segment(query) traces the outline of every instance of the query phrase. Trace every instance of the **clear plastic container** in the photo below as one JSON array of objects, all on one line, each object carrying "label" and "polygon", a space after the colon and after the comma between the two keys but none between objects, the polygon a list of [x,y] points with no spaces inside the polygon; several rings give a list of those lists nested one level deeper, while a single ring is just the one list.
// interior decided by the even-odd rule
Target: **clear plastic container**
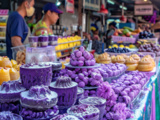
[{"label": "clear plastic container", "polygon": [[24,45],[15,47],[10,48],[12,49],[12,56],[15,61],[17,57],[17,53],[20,51],[25,53],[26,47],[29,47],[29,44],[26,44],[28,45]]},{"label": "clear plastic container", "polygon": [[26,50],[26,63],[34,63],[49,62],[57,62],[56,54],[55,49],[55,47],[53,46],[49,46],[47,47],[36,47],[38,48],[28,47]]}]

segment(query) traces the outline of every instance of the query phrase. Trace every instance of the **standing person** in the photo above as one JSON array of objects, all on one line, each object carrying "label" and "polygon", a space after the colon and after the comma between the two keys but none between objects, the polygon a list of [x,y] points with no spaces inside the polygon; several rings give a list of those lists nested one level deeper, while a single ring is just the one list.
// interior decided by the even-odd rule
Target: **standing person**
[{"label": "standing person", "polygon": [[12,52],[11,47],[14,47],[23,45],[24,41],[28,38],[26,37],[29,36],[29,30],[27,25],[24,19],[24,17],[31,17],[34,13],[35,10],[33,6],[34,6],[34,0],[18,0],[18,7],[17,11],[16,11],[12,13],[11,14],[8,19],[7,25],[6,36],[7,51],[7,55],[11,60],[12,58]]},{"label": "standing person", "polygon": [[95,24],[91,24],[92,39],[95,40],[96,40],[100,41],[99,32],[98,26]]},{"label": "standing person", "polygon": [[56,23],[59,18],[59,14],[60,14],[64,13],[62,11],[58,9],[56,5],[52,3],[47,3],[43,8],[44,15],[42,19],[42,20],[39,21],[36,25],[33,30],[33,35],[37,36],[42,35],[52,35],[53,33],[53,32],[50,28],[50,26],[56,24]]},{"label": "standing person", "polygon": [[117,28],[116,25],[117,25],[116,22],[113,22],[109,24],[109,31],[108,29],[107,34],[106,38],[107,38],[105,42],[106,42],[106,48],[108,48],[111,44],[111,42],[112,34],[113,36]]}]

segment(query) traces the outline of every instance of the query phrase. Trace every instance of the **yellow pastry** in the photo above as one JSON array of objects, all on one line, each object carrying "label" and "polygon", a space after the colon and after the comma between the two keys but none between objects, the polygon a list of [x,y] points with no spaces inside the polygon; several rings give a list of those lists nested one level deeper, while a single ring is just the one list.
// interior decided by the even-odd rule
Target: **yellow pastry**
[{"label": "yellow pastry", "polygon": [[152,63],[150,58],[148,58],[144,57],[144,59],[143,57],[139,63],[138,68],[139,71],[148,72],[153,70],[154,68],[154,64]]},{"label": "yellow pastry", "polygon": [[9,69],[0,68],[0,85],[4,82],[6,82],[10,80],[10,78]]},{"label": "yellow pastry", "polygon": [[130,57],[125,54],[121,54],[122,57],[126,60]]},{"label": "yellow pastry", "polygon": [[155,68],[156,65],[154,60],[150,55],[146,55],[146,56],[143,57],[145,58],[149,58],[153,64]]},{"label": "yellow pastry", "polygon": [[106,53],[99,55],[97,58],[97,63],[107,64],[111,63],[111,59],[107,53]]},{"label": "yellow pastry", "polygon": [[12,64],[8,57],[1,57],[0,60],[0,67],[4,67],[3,68],[5,67],[12,68]]},{"label": "yellow pastry", "polygon": [[132,54],[131,57],[138,62],[140,61],[140,57],[136,54]]},{"label": "yellow pastry", "polygon": [[114,63],[115,60],[113,60],[117,57],[115,56],[111,56],[112,63]]},{"label": "yellow pastry", "polygon": [[18,80],[20,76],[18,71],[16,69],[12,68],[9,70],[10,76],[10,80]]},{"label": "yellow pastry", "polygon": [[121,55],[117,55],[113,60],[112,62],[115,63],[119,63],[124,64],[125,62],[124,56],[123,58]]},{"label": "yellow pastry", "polygon": [[134,59],[131,57],[129,57],[126,61],[126,66],[129,68],[126,70],[130,71],[134,71],[137,70],[138,64],[138,62]]}]

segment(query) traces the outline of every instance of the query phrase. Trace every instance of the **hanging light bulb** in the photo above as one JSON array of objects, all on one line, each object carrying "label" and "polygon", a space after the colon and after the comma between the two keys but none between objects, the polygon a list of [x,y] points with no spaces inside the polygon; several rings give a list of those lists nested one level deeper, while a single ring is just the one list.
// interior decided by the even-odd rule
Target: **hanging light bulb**
[{"label": "hanging light bulb", "polygon": [[57,0],[56,5],[56,6],[60,6],[61,4],[62,3],[58,0]]}]

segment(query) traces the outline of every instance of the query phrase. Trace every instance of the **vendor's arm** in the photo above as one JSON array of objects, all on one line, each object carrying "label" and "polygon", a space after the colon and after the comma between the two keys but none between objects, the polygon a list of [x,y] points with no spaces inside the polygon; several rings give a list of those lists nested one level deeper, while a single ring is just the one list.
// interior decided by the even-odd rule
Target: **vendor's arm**
[{"label": "vendor's arm", "polygon": [[28,30],[27,29],[24,33],[24,29],[25,25],[24,27],[24,22],[23,18],[19,17],[15,19],[14,19],[13,23],[10,27],[11,33],[11,42],[13,47],[19,46],[23,45],[22,40],[22,39],[24,36],[24,34],[28,34]]},{"label": "vendor's arm", "polygon": [[17,36],[15,36],[11,38],[11,42],[13,47],[20,46],[22,46],[23,45],[21,41],[21,37]]}]

